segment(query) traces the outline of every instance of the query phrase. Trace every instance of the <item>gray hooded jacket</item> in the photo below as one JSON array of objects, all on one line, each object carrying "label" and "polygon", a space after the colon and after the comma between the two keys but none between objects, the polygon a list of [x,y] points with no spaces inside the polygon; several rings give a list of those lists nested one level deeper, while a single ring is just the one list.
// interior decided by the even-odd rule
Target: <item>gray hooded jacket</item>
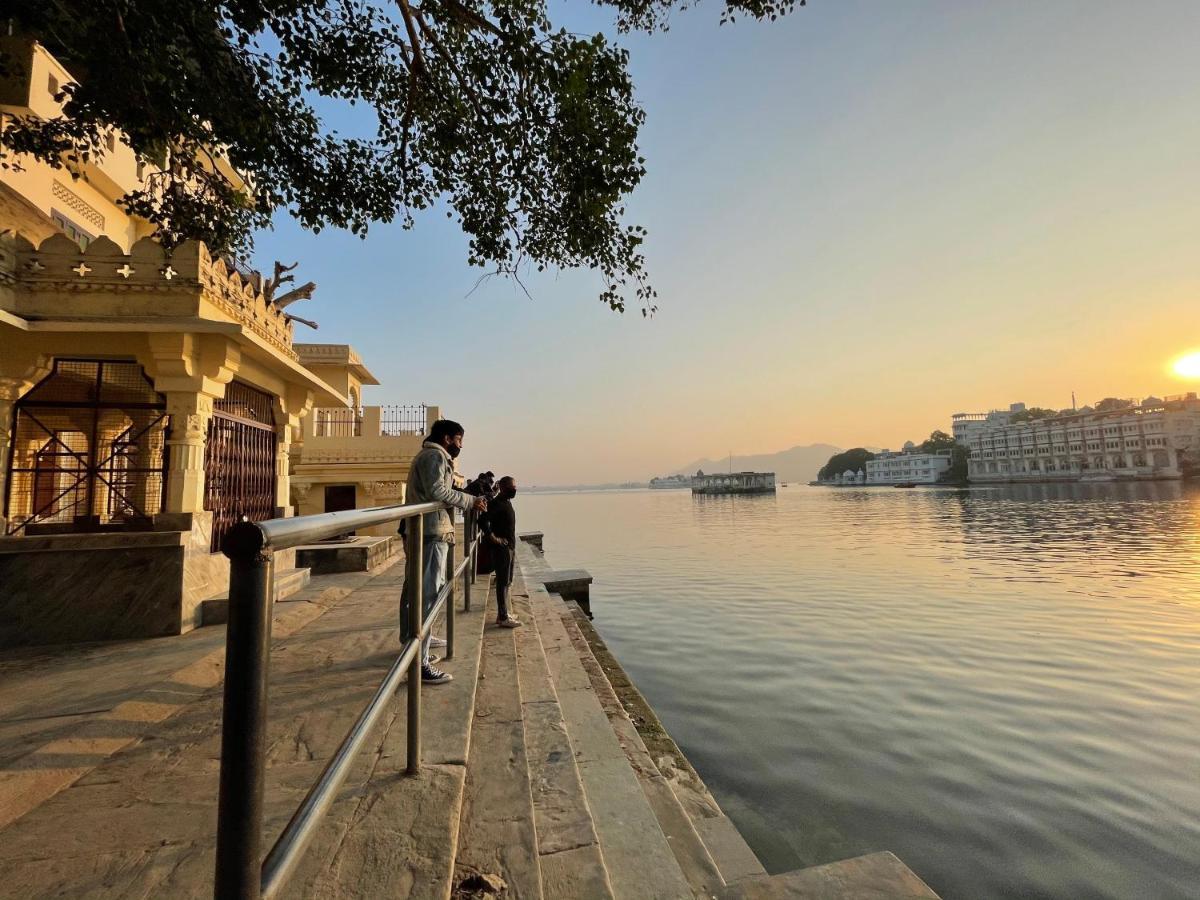
[{"label": "gray hooded jacket", "polygon": [[[406,503],[442,502],[465,512],[471,508],[475,501],[474,497],[453,488],[453,469],[448,452],[439,444],[425,440],[421,450],[413,460],[407,483]],[[449,511],[441,510],[423,515],[424,540],[454,542],[453,520]]]}]

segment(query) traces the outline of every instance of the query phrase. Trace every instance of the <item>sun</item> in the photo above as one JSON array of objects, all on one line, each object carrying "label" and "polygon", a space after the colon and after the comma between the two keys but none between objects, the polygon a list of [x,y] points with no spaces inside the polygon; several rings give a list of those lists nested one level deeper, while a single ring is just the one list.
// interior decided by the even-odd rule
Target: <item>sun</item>
[{"label": "sun", "polygon": [[1176,376],[1186,379],[1200,379],[1200,350],[1189,352],[1175,359],[1171,365],[1171,370]]}]

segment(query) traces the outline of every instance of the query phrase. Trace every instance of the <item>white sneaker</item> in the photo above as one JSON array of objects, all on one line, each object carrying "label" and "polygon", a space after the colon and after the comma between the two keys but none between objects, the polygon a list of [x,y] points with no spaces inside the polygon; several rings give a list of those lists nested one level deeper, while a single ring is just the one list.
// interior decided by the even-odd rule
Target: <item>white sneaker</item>
[{"label": "white sneaker", "polygon": [[431,636],[429,644],[430,647],[435,647],[442,648],[447,646],[447,642],[445,639],[435,636]]},{"label": "white sneaker", "polygon": [[496,623],[498,627],[509,628],[514,628],[519,627],[523,624],[519,620],[514,617],[510,616],[503,619],[498,619]]}]

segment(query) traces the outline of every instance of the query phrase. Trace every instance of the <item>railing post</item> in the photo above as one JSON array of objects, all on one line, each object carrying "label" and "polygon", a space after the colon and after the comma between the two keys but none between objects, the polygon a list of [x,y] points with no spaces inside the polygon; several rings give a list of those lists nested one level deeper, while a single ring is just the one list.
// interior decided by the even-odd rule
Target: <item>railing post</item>
[{"label": "railing post", "polygon": [[476,558],[474,544],[474,537],[476,518],[476,513],[473,508],[468,510],[464,518],[464,534],[467,550],[467,568],[464,574],[464,612],[471,612],[471,588],[475,578]]},{"label": "railing post", "polygon": [[[407,774],[414,775],[419,773],[421,742],[420,732],[422,649],[419,645],[408,672],[407,713]],[[423,515],[417,515],[411,520],[415,525],[407,530],[410,536],[407,563],[412,576],[411,584],[413,588],[411,605],[414,633],[420,644],[423,625],[423,570],[424,554]]]},{"label": "railing post", "polygon": [[449,592],[445,608],[446,636],[446,659],[452,659],[454,655],[455,641],[455,577],[454,579],[456,557],[455,550],[455,544],[452,540],[448,546],[447,558],[446,581]]},{"label": "railing post", "polygon": [[259,900],[260,876],[271,618],[270,573],[272,556],[261,528],[250,522],[241,522],[232,527],[223,540],[223,549],[230,562],[229,604],[226,649],[216,861],[214,897],[220,900]]}]

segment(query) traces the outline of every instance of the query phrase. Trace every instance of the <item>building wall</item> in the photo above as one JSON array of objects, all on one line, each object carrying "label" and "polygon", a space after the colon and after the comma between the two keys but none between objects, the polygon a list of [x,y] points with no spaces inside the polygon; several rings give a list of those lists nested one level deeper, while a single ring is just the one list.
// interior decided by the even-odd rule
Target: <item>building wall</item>
[{"label": "building wall", "polygon": [[952,463],[952,457],[949,451],[942,453],[894,453],[885,451],[865,463],[867,484],[926,483],[936,483],[949,469]]},{"label": "building wall", "polygon": [[[68,235],[86,241],[104,235],[128,251],[133,243],[153,230],[148,222],[128,215],[117,203],[118,198],[144,185],[144,177],[150,170],[139,166],[135,153],[114,132],[109,137],[102,156],[85,164],[57,169],[28,157],[21,159],[21,169],[0,169],[0,180]],[[22,70],[5,80],[0,91],[0,111],[49,119],[61,116],[61,104],[53,98],[56,90],[73,80],[71,74],[38,44],[22,39],[5,39],[6,49],[24,63]],[[33,236],[21,231],[33,241],[46,235]]]},{"label": "building wall", "polygon": [[[293,450],[291,462],[291,497],[298,515],[307,515],[325,512],[325,488],[329,486],[353,486],[355,490],[355,509],[405,503],[405,487],[413,459],[420,450],[423,436],[414,434],[382,434],[381,407],[363,407],[361,427],[357,431],[334,429],[335,434],[317,434],[317,410],[310,411],[302,423],[302,439]],[[395,535],[395,525],[366,529],[362,534],[388,536]],[[426,429],[440,417],[440,408],[431,406],[426,409]]]},{"label": "building wall", "polygon": [[1186,398],[1145,403],[1132,409],[1103,413],[1087,412],[1016,424],[994,419],[972,432],[970,441],[969,478],[973,481],[1068,481],[1101,477],[1142,478],[1179,478],[1181,455],[1200,453],[1200,403],[1192,395]]},{"label": "building wall", "polygon": [[[45,535],[21,534],[0,538],[0,621],[15,623],[17,634],[8,642],[37,643],[178,634],[199,625],[203,600],[225,595],[229,565],[223,554],[211,552],[212,514],[204,508],[207,426],[228,386],[237,379],[270,395],[277,442],[272,466],[278,515],[290,515],[288,453],[303,414],[318,397],[322,405],[345,400],[298,364],[291,350],[291,328],[254,286],[209,257],[201,244],[184,244],[169,257],[153,241],[142,240],[126,255],[115,242],[100,237],[85,250],[59,234],[36,246],[9,236],[0,237],[0,458],[8,461],[18,401],[52,371],[55,358],[105,358],[137,362],[163,399],[169,420],[163,511],[109,535],[92,533],[92,522],[65,522],[80,533]],[[276,555],[277,570],[294,566],[293,550]],[[7,465],[0,467],[0,496],[4,493]],[[0,531],[10,530],[0,515]]]}]

